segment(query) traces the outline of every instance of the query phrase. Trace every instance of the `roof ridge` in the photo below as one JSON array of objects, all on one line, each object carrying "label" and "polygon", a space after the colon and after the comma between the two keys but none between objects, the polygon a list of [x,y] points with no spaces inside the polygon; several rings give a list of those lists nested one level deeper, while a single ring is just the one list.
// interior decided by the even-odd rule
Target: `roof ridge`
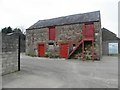
[{"label": "roof ridge", "polygon": [[76,14],[65,16],[59,17],[48,19],[40,20],[28,28],[27,30],[33,29],[37,29],[51,26],[65,25],[69,24],[80,23],[87,22],[96,21],[100,21],[100,11],[92,11],[94,12],[89,12],[80,14]]},{"label": "roof ridge", "polygon": [[53,18],[46,19],[38,20],[39,21],[44,21],[54,19],[67,17],[71,16],[80,15],[91,13],[97,12],[101,12],[99,10],[97,11],[95,11],[83,13],[78,13],[69,15],[61,16]]}]

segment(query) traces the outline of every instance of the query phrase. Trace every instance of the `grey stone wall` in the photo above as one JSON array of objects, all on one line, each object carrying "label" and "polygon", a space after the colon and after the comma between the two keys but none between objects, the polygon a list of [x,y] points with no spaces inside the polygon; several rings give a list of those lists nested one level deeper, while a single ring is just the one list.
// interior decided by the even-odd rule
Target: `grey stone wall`
[{"label": "grey stone wall", "polygon": [[81,35],[82,31],[82,25],[84,24],[71,24],[71,25],[57,26],[56,25],[57,35],[57,44],[58,42],[57,51],[58,55],[59,53],[59,44],[64,43],[69,43],[69,48],[72,48],[73,44],[77,44],[78,41],[81,37],[82,39],[82,33]]},{"label": "grey stone wall", "polygon": [[78,37],[82,36],[81,31],[82,33],[82,25],[84,24],[74,24],[70,25],[58,26],[56,26],[57,34],[57,38],[58,42],[61,41],[65,41],[72,40],[70,41],[76,40],[76,37],[80,36]]},{"label": "grey stone wall", "polygon": [[43,42],[47,42],[49,37],[48,34],[48,28],[44,28],[40,29],[28,30],[26,32],[26,54],[29,55],[36,56],[37,54],[37,47],[38,43]]},{"label": "grey stone wall", "polygon": [[[49,51],[53,54],[53,55],[57,53],[58,56],[59,54],[59,44],[62,43],[67,42],[71,42],[70,46],[71,48],[72,44],[77,44],[78,41],[76,40],[80,40],[78,39],[82,38],[82,28],[83,24],[72,24],[70,25],[57,26],[55,27],[56,29],[56,40],[54,41],[49,41],[49,35],[48,30],[49,30],[48,28],[44,28],[31,30],[27,30],[26,33],[26,54],[35,55],[37,55],[37,44],[43,42],[41,43],[45,43],[46,47],[46,52]],[[96,52],[98,57],[100,60],[101,56],[102,52],[101,53],[102,49],[102,38],[101,34],[102,36],[101,29],[101,23],[99,22],[94,22],[95,30],[95,54]],[[49,48],[51,46],[48,45],[50,42],[54,43],[53,47],[55,48],[51,50],[49,50]]]},{"label": "grey stone wall", "polygon": [[[103,41],[102,44],[102,48],[103,46],[102,51],[103,53],[101,54],[105,55],[109,55],[109,48],[108,44],[111,43],[118,43],[118,40],[106,40],[108,41]],[[118,47],[119,49],[119,46]]]},{"label": "grey stone wall", "polygon": [[102,35],[101,26],[101,22],[94,22],[95,30],[95,52],[97,55],[97,57],[98,55],[100,60],[102,57]]},{"label": "grey stone wall", "polygon": [[2,75],[3,75],[14,72],[18,70],[18,39],[14,38],[15,37],[3,35],[2,38]]}]

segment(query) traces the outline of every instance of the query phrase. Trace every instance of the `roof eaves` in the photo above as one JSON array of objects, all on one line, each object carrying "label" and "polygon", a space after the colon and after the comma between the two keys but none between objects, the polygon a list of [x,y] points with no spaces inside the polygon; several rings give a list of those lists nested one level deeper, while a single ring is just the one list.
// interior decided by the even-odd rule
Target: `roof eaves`
[{"label": "roof eaves", "polygon": [[[61,26],[66,25],[77,24],[86,23],[90,23],[88,22],[80,22],[78,23],[73,23],[67,24],[55,25],[53,26]],[[47,27],[43,27],[33,28],[29,28],[25,30],[28,30],[39,29],[43,28],[52,27],[50,26],[45,26]],[[99,20],[97,21],[89,21],[92,22],[99,22]]]}]

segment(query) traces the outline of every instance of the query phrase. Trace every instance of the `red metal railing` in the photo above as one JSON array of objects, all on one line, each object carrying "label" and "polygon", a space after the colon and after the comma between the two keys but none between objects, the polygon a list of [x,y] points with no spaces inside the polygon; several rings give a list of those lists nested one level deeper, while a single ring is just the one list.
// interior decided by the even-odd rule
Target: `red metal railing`
[{"label": "red metal railing", "polygon": [[[82,44],[82,58],[84,61],[84,41],[92,41],[92,58],[94,62],[94,24],[89,24],[91,25],[83,25],[83,29],[82,34],[83,35],[81,39],[80,36],[77,36],[75,40],[77,45],[70,53],[67,58],[68,60],[72,54],[78,49],[81,44]],[[76,40],[77,40],[77,41],[76,42]],[[71,47],[70,46],[70,48],[71,48]]]}]

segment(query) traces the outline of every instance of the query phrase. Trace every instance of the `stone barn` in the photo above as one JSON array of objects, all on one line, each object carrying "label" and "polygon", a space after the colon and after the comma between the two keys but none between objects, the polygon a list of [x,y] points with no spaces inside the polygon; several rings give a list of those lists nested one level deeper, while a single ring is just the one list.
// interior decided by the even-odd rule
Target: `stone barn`
[{"label": "stone barn", "polygon": [[91,12],[85,13],[72,15],[55,18],[52,19],[40,20],[33,25],[26,29],[26,54],[32,56],[47,57],[49,57],[58,58],[56,57],[69,59],[71,58],[85,60],[98,60],[101,58],[102,52],[101,41],[102,43],[101,30],[101,24],[100,11],[93,11],[95,12]]}]

